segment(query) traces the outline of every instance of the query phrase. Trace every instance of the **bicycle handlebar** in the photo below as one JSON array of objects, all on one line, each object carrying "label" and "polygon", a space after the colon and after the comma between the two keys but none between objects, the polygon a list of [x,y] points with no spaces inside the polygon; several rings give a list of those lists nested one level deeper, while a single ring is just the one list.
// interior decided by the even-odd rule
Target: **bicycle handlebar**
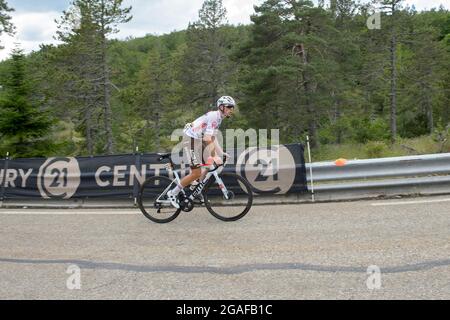
[{"label": "bicycle handlebar", "polygon": [[225,167],[227,163],[228,157],[227,158],[224,154],[222,158],[223,163],[219,165],[217,165],[214,161],[214,169],[210,170],[207,171],[212,172],[213,172],[217,170],[221,167]]},{"label": "bicycle handlebar", "polygon": [[[228,161],[228,157],[225,155],[223,155],[222,158],[222,164],[218,165],[214,162],[214,169],[210,170],[209,171],[209,172],[213,172],[217,170],[221,167],[225,167]],[[171,156],[170,154],[159,154],[158,161],[161,162],[162,162],[167,159],[169,162],[172,168],[174,167]]]}]

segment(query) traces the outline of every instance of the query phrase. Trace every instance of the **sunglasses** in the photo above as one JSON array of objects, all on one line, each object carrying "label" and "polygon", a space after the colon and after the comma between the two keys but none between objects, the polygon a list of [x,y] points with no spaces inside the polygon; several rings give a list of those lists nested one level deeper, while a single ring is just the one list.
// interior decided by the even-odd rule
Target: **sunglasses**
[{"label": "sunglasses", "polygon": [[233,109],[236,107],[234,106],[230,106],[232,105],[228,106],[224,106],[229,109]]}]

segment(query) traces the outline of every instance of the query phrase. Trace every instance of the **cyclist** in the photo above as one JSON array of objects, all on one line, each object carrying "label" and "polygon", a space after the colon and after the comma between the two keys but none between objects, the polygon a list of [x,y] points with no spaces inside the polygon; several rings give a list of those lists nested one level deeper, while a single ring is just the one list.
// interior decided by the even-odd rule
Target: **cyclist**
[{"label": "cyclist", "polygon": [[167,193],[168,199],[175,208],[179,209],[178,196],[181,191],[186,187],[192,184],[193,182],[202,178],[202,164],[207,164],[209,158],[214,156],[225,157],[230,156],[223,151],[216,138],[217,132],[224,118],[229,118],[233,115],[236,104],[235,100],[229,96],[222,96],[217,102],[217,111],[212,111],[199,118],[192,123],[186,125],[183,137],[183,149],[187,157],[190,164],[191,172],[188,176],[181,180],[181,185],[176,186],[175,188]]}]

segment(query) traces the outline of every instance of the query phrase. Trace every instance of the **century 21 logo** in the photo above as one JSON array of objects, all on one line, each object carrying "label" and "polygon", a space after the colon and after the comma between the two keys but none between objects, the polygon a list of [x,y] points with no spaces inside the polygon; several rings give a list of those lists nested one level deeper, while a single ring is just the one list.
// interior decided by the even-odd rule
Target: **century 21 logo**
[{"label": "century 21 logo", "polygon": [[248,180],[253,187],[254,193],[259,194],[286,194],[294,184],[296,175],[296,163],[290,151],[284,146],[272,146],[270,149],[253,147],[249,148],[238,157],[237,164],[237,172]]},{"label": "century 21 logo", "polygon": [[81,172],[78,161],[74,158],[50,158],[40,168],[37,181],[38,188],[41,195],[44,199],[56,198],[69,199],[76,193],[81,181]]}]

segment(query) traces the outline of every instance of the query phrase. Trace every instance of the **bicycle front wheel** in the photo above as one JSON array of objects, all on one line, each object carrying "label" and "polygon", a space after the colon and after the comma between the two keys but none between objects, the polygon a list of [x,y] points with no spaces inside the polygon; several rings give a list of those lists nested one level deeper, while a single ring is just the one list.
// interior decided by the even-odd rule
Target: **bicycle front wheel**
[{"label": "bicycle front wheel", "polygon": [[212,215],[218,219],[227,222],[232,222],[243,218],[251,209],[253,202],[253,194],[251,185],[245,178],[233,173],[222,173],[220,177],[229,192],[225,195],[219,185],[212,176],[204,191],[205,206]]},{"label": "bicycle front wheel", "polygon": [[157,176],[149,179],[141,186],[138,199],[138,204],[140,209],[146,218],[156,223],[160,223],[161,224],[170,222],[177,218],[181,211],[181,209],[174,208],[168,200],[166,195],[168,190],[173,187],[173,182],[169,178],[161,176]]}]

